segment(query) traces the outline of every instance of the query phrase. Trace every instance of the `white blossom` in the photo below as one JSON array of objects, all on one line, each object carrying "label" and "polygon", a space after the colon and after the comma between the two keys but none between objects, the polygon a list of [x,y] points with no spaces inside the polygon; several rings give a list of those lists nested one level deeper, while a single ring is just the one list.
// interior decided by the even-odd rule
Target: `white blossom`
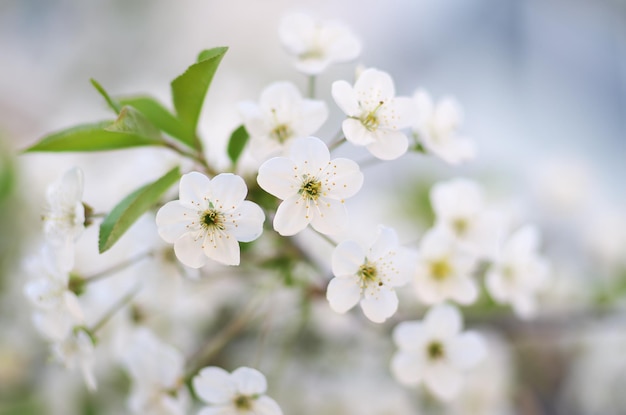
[{"label": "white blossom", "polygon": [[132,334],[128,350],[122,355],[122,362],[129,373],[132,381],[131,394],[128,401],[128,405],[132,412],[138,414],[173,415],[186,415],[189,402],[189,396],[183,384],[185,359],[181,352],[160,340],[148,328],[140,328]]},{"label": "white blossom", "polygon": [[89,390],[96,391],[97,383],[93,372],[95,364],[94,344],[90,335],[84,330],[80,328],[76,328],[64,339],[51,345],[54,357],[63,364],[67,369],[73,370],[79,369]]},{"label": "white blossom", "polygon": [[250,149],[253,156],[260,160],[264,160],[271,156],[286,154],[294,138],[310,136],[316,132],[326,120],[328,116],[328,109],[325,102],[317,100],[303,98],[296,86],[289,82],[275,82],[266,87],[261,94],[259,103],[246,101],[239,104],[239,110],[244,120],[244,125],[250,136]]},{"label": "white blossom", "polygon": [[350,61],[356,58],[361,52],[361,44],[358,38],[344,24],[333,21],[321,21],[303,13],[292,13],[284,16],[279,24],[279,34],[280,40],[288,52],[295,56],[295,66],[298,71],[310,75],[316,75],[324,71],[330,64]]},{"label": "white blossom", "polygon": [[408,146],[408,137],[400,129],[410,126],[413,122],[413,104],[411,99],[407,97],[396,97],[393,80],[388,73],[371,68],[362,72],[353,87],[346,80],[335,81],[332,85],[332,95],[336,103],[348,117],[342,124],[342,129],[346,139],[353,144],[366,147],[371,154],[380,159],[387,160],[395,159],[406,153]]},{"label": "white blossom", "polygon": [[483,339],[479,334],[470,331],[462,332],[462,317],[457,308],[448,304],[441,304],[429,310],[422,321],[408,321],[398,324],[393,331],[393,339],[399,350],[394,356],[391,363],[391,369],[394,376],[400,383],[409,386],[415,386],[423,383],[435,396],[442,400],[449,401],[459,394],[463,385],[463,375],[465,371],[477,365],[486,355],[486,347]]},{"label": "white blossom", "polygon": [[47,241],[54,245],[59,245],[63,246],[70,245],[81,235],[84,229],[85,219],[85,209],[82,202],[83,190],[83,172],[78,168],[73,168],[65,173],[62,177],[47,188],[46,195],[46,206],[45,211],[42,217],[44,222],[44,231]]},{"label": "white blossom", "polygon": [[332,261],[332,270],[335,277],[329,283],[326,295],[332,309],[337,312],[344,313],[359,303],[366,317],[374,322],[381,323],[394,314],[398,307],[398,298],[394,288],[406,284],[410,279],[415,267],[415,258],[411,251],[400,246],[396,232],[391,228],[380,226],[376,240],[366,250],[357,243],[349,240],[341,243],[333,250]]},{"label": "white blossom", "polygon": [[243,414],[266,415],[282,415],[282,411],[276,401],[266,395],[267,384],[265,376],[260,372],[254,369],[246,367],[241,367],[230,373],[218,367],[206,367],[200,371],[198,375],[193,378],[192,382],[194,391],[199,398],[210,406],[203,408],[197,415],[239,415]]},{"label": "white blossom", "polygon": [[238,265],[240,261],[240,250],[238,241],[251,242],[260,236],[265,216],[261,208],[254,203],[246,200],[247,186],[241,177],[228,173],[219,174],[211,180],[199,172],[190,172],[180,179],[179,200],[170,201],[159,210],[156,217],[159,235],[167,242],[174,243],[174,250],[177,257],[183,264],[193,268],[199,268],[206,264],[206,257],[227,265]]},{"label": "white blossom", "polygon": [[536,312],[536,297],[538,293],[546,284],[549,272],[549,267],[547,262],[539,253],[540,236],[537,228],[529,225],[521,228],[512,234],[504,244],[499,255],[486,274],[486,287],[493,298],[500,303],[510,303],[517,315],[523,318],[532,317]]},{"label": "white blossom", "polygon": [[430,198],[436,219],[435,226],[447,229],[462,244],[463,248],[478,256],[489,258],[495,254],[505,223],[503,215],[488,207],[484,200],[483,189],[479,184],[472,180],[464,178],[457,178],[437,183],[431,188]]},{"label": "white blossom", "polygon": [[322,234],[331,234],[339,232],[346,226],[348,219],[347,211],[344,202],[359,191],[363,183],[363,176],[357,163],[344,157],[331,160],[328,148],[321,140],[314,136],[295,140],[291,148],[289,157],[276,157],[266,161],[259,169],[257,180],[260,186],[269,193],[283,200],[277,210],[273,223],[274,229],[280,234],[286,236],[296,234],[304,229],[310,223],[313,228]]},{"label": "white blossom", "polygon": [[463,118],[462,108],[453,97],[446,97],[439,100],[436,105],[430,95],[424,89],[418,89],[413,97],[417,115],[416,120],[412,127],[412,131],[416,134],[417,138],[427,151],[434,154],[446,162],[452,164],[457,164],[474,158],[476,151],[474,142],[470,139],[459,134],[458,130]]},{"label": "white blossom", "polygon": [[418,257],[415,278],[415,288],[419,299],[427,304],[436,304],[449,299],[462,304],[469,304],[474,302],[479,294],[476,283],[473,279],[472,275],[477,263],[476,257],[464,251],[450,233],[442,228],[433,228],[423,236],[418,253]]}]

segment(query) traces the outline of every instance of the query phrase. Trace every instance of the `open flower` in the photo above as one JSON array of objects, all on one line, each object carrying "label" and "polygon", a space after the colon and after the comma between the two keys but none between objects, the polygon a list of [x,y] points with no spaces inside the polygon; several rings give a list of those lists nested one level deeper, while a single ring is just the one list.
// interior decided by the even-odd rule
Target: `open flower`
[{"label": "open flower", "polygon": [[211,180],[197,171],[183,175],[180,181],[179,200],[168,202],[157,213],[156,220],[159,235],[167,242],[174,243],[174,250],[177,257],[183,264],[193,268],[200,268],[205,264],[207,257],[227,265],[238,265],[240,261],[240,250],[238,241],[249,242],[260,237],[265,216],[261,208],[254,203],[246,200],[247,188],[242,178],[230,173],[219,174]]},{"label": "open flower", "polygon": [[347,140],[356,145],[365,146],[370,153],[379,159],[388,160],[398,158],[408,150],[408,139],[405,133],[398,130],[410,126],[413,122],[413,111],[411,98],[395,97],[395,88],[391,76],[385,72],[370,68],[362,72],[353,87],[347,82],[342,80],[332,83],[332,95],[336,103],[348,117],[342,124],[342,130]]},{"label": "open flower", "polygon": [[368,249],[364,249],[354,241],[345,241],[339,244],[332,253],[332,270],[335,277],[330,282],[327,289],[327,298],[333,311],[343,313],[354,307],[359,301],[363,311],[367,318],[374,322],[382,323],[396,312],[398,305],[398,298],[394,288],[405,284],[409,281],[415,265],[414,255],[407,249],[399,246],[396,232],[391,228],[380,226],[378,237]]},{"label": "open flower", "polygon": [[95,357],[95,349],[93,339],[84,329],[76,328],[63,340],[52,345],[53,356],[69,370],[80,370],[81,373],[89,390],[94,391],[97,387],[96,379],[94,375]]},{"label": "open flower", "polygon": [[85,210],[82,202],[83,190],[83,172],[78,168],[73,168],[68,171],[57,181],[53,183],[47,188],[46,197],[47,204],[43,215],[44,227],[44,231],[47,241],[55,245],[71,245],[75,239],[79,237],[83,231],[85,226]]},{"label": "open flower", "polygon": [[259,169],[257,180],[260,186],[269,193],[283,200],[277,210],[273,224],[275,230],[283,236],[293,235],[303,230],[310,223],[315,230],[324,234],[331,234],[339,232],[346,226],[348,217],[344,202],[359,191],[363,183],[363,176],[357,163],[349,159],[341,158],[330,160],[329,150],[319,138],[308,137],[295,140],[290,151],[290,157],[276,157],[266,161]]},{"label": "open flower", "polygon": [[422,383],[436,396],[443,400],[450,400],[457,396],[463,386],[463,373],[475,366],[486,356],[486,347],[483,338],[478,334],[470,331],[462,332],[462,317],[457,308],[447,304],[442,304],[429,310],[422,321],[409,321],[398,324],[393,331],[393,339],[399,349],[392,359],[391,366],[392,373],[399,382],[408,386],[418,385]]},{"label": "open flower", "polygon": [[432,153],[448,163],[454,164],[473,159],[475,155],[475,145],[472,140],[459,134],[458,130],[463,118],[462,110],[456,100],[450,97],[443,98],[435,105],[431,97],[425,90],[418,89],[413,96],[414,104],[417,110],[417,118],[412,128],[418,139],[428,152]]},{"label": "open flower", "polygon": [[192,382],[194,390],[200,399],[210,405],[201,410],[197,415],[239,415],[244,414],[267,415],[282,415],[282,411],[276,402],[265,394],[267,387],[265,376],[257,370],[246,367],[241,367],[230,373],[218,367],[208,367],[201,370],[198,375],[194,377]]},{"label": "open flower", "polygon": [[316,132],[326,120],[328,116],[328,110],[325,102],[303,98],[297,88],[291,82],[277,82],[269,85],[262,91],[259,103],[246,101],[239,104],[239,109],[244,119],[244,125],[250,136],[250,148],[253,156],[261,160],[285,152],[295,137],[306,137]]},{"label": "open flower", "polygon": [[486,275],[486,287],[493,298],[500,303],[510,303],[518,316],[525,318],[531,317],[536,311],[536,295],[544,287],[547,280],[549,269],[548,262],[538,254],[540,239],[538,228],[530,226],[525,226],[513,233],[503,246],[500,253]]},{"label": "open flower", "polygon": [[338,22],[328,21],[319,21],[304,13],[293,13],[284,16],[279,27],[279,34],[281,42],[288,52],[295,56],[295,66],[297,70],[308,75],[316,75],[322,72],[332,63],[352,61],[361,53],[361,44],[358,38],[344,25]]},{"label": "open flower", "polygon": [[415,277],[415,289],[420,300],[428,304],[436,304],[450,299],[462,304],[469,304],[475,301],[478,295],[478,291],[475,280],[471,277],[477,263],[476,257],[464,251],[450,233],[442,228],[433,228],[423,236],[420,246]]}]

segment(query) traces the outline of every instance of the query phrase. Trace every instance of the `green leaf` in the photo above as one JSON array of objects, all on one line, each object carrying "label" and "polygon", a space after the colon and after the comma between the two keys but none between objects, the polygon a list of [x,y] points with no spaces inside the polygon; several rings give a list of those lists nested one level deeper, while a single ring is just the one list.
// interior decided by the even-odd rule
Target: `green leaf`
[{"label": "green leaf", "polygon": [[90,81],[91,83],[94,87],[102,96],[105,100],[111,109],[112,109],[117,113],[115,114],[119,114],[122,109],[122,105],[116,101],[112,99],[106,91],[95,79],[91,78]]},{"label": "green leaf", "polygon": [[235,164],[239,158],[249,138],[249,135],[244,125],[238,126],[238,128],[234,130],[230,137],[227,148],[227,152],[229,157],[233,164]]},{"label": "green leaf", "polygon": [[190,134],[189,132],[180,121],[180,120],[155,99],[147,96],[138,96],[136,97],[128,97],[118,99],[120,104],[129,106],[134,108],[146,117],[153,125],[191,148],[194,148],[194,134]]},{"label": "green leaf", "polygon": [[99,151],[120,149],[139,146],[154,145],[163,145],[161,141],[154,138],[144,136],[132,131],[126,131],[120,130],[120,125],[113,127],[116,121],[106,121],[102,122],[94,123],[80,125],[47,135],[38,142],[24,151],[27,152],[50,152]]},{"label": "green leaf", "polygon": [[194,136],[194,148],[200,151],[200,144],[195,137],[196,128],[205,96],[220,62],[228,48],[224,47],[219,47],[201,52],[198,59],[198,62],[192,65],[181,75],[172,81],[171,85],[174,105],[178,117],[184,125],[188,133]]},{"label": "green leaf", "polygon": [[162,195],[179,179],[181,175],[179,167],[175,167],[168,172],[163,176],[154,182],[143,186],[125,197],[121,202],[117,204],[104,220],[100,226],[99,239],[99,252],[102,253],[111,248],[117,241],[133,224],[138,218],[156,204]]},{"label": "green leaf", "polygon": [[117,119],[110,125],[104,129],[108,131],[126,133],[133,133],[147,138],[151,138],[157,141],[161,141],[161,131],[153,125],[141,112],[129,106],[125,106],[121,110]]}]

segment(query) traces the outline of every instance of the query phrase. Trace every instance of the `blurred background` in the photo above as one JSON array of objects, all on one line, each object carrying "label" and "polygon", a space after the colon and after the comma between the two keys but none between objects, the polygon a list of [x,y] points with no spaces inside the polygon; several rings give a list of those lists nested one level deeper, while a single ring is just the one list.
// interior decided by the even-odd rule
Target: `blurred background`
[{"label": "blurred background", "polygon": [[[399,95],[410,95],[421,86],[437,97],[454,94],[466,110],[463,130],[477,141],[479,152],[476,162],[454,168],[432,159],[404,158],[399,171],[415,171],[421,175],[413,185],[416,192],[443,178],[466,174],[484,183],[495,200],[505,199],[543,229],[545,253],[553,263],[554,283],[544,302],[547,314],[536,322],[491,321],[510,345],[501,356],[511,362],[506,374],[511,380],[510,404],[492,414],[626,414],[626,401],[620,388],[626,378],[626,189],[626,0],[369,0],[262,1],[163,0],[1,0],[0,7],[0,253],[3,292],[0,297],[0,414],[37,413],[12,399],[30,393],[33,374],[28,358],[17,351],[26,343],[36,341],[18,333],[30,324],[28,310],[18,307],[21,285],[14,277],[29,238],[41,225],[36,221],[46,185],[75,163],[93,164],[93,156],[44,154],[18,155],[19,151],[53,130],[111,117],[100,96],[90,87],[89,78],[95,78],[113,95],[147,93],[169,103],[169,83],[193,61],[200,50],[216,46],[230,46],[209,92],[200,127],[214,162],[225,163],[224,146],[230,132],[240,123],[234,104],[245,99],[256,100],[263,87],[276,80],[290,80],[304,88],[307,79],[296,72],[278,40],[277,24],[285,12],[302,10],[324,19],[344,21],[363,41],[363,51],[357,63],[391,73]],[[337,79],[353,79],[355,64],[341,64],[321,75],[317,85],[318,96],[328,100],[332,115],[328,124],[336,125],[342,117],[330,99],[330,84]],[[378,414],[412,414],[410,409],[388,410],[382,402]],[[116,162],[116,155],[97,158],[103,165]],[[98,199],[97,189],[86,189],[86,200]],[[477,413],[467,409],[449,413]],[[335,132],[322,130],[328,138]],[[402,399],[412,399],[409,390]]]}]

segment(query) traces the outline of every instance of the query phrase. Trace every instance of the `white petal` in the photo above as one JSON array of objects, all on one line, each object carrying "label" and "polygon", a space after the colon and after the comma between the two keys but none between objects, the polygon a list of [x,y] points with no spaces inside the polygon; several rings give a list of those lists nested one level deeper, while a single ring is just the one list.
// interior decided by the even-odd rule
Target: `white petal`
[{"label": "white petal", "polygon": [[352,160],[344,158],[337,158],[330,161],[330,163],[324,170],[319,178],[323,181],[323,185],[326,192],[325,196],[336,199],[346,199],[355,195],[361,188],[363,184],[364,177],[357,163]]},{"label": "white petal", "polygon": [[263,223],[265,219],[265,215],[262,209],[255,203],[248,201],[243,201],[236,210],[227,215],[226,221],[234,220],[234,225],[232,222],[228,222],[227,231],[229,233],[236,239],[243,242],[249,242],[258,238],[261,234],[263,230]]},{"label": "white petal", "polygon": [[379,130],[377,134],[378,140],[367,145],[367,150],[376,157],[382,160],[393,160],[405,154],[408,148],[408,139],[404,132],[392,130]]},{"label": "white petal", "polygon": [[463,278],[463,277],[456,280],[448,285],[448,292],[449,296],[457,302],[464,305],[472,304],[478,297],[478,289],[476,284],[471,278],[467,277]]},{"label": "white petal", "polygon": [[398,324],[394,329],[392,335],[394,341],[400,350],[407,351],[421,351],[421,347],[427,340],[427,331],[422,321],[405,321]]},{"label": "white petal", "polygon": [[226,210],[235,209],[245,198],[247,194],[247,187],[243,179],[239,176],[229,173],[223,173],[214,177],[210,182],[210,190],[212,197],[211,201],[218,210]]},{"label": "white petal", "polygon": [[356,145],[363,146],[376,142],[376,135],[368,130],[362,123],[359,119],[349,118],[342,121],[342,130],[345,136],[346,140]]},{"label": "white petal", "polygon": [[231,405],[226,406],[212,407],[206,407],[199,411],[197,415],[238,415],[241,413]]},{"label": "white petal", "polygon": [[205,402],[212,404],[224,404],[229,402],[236,395],[236,388],[230,374],[224,370],[218,367],[208,367],[203,369],[193,378],[192,382],[193,388],[197,396]]},{"label": "white petal", "polygon": [[418,265],[418,275],[415,279],[415,287],[416,293],[419,299],[426,304],[437,304],[441,302],[447,298],[442,292],[440,284],[433,280],[424,273],[420,273],[420,269],[423,268]]},{"label": "white petal", "polygon": [[536,302],[534,298],[528,295],[516,295],[512,301],[512,305],[515,312],[517,316],[523,319],[529,319],[535,316],[537,309]]},{"label": "white petal", "polygon": [[207,197],[211,198],[210,191],[210,179],[203,174],[195,171],[182,175],[179,186],[179,199],[182,204],[190,208],[197,208],[203,211],[208,205],[204,198]]},{"label": "white petal", "polygon": [[309,15],[302,13],[290,13],[283,18],[280,22],[278,31],[281,42],[292,54],[298,55],[306,52],[309,45],[309,41],[314,38],[317,24],[315,20]]},{"label": "white petal", "polygon": [[298,119],[294,121],[293,127],[298,137],[302,137],[309,136],[317,132],[317,131],[324,123],[328,117],[328,107],[324,101],[311,100],[307,99],[301,103],[300,113]]},{"label": "white petal", "polygon": [[312,218],[310,223],[315,230],[326,235],[330,235],[338,233],[342,231],[347,227],[349,219],[345,205],[342,201],[319,197],[316,204],[311,204],[311,214]]},{"label": "white petal", "polygon": [[240,247],[235,237],[224,232],[216,232],[212,238],[208,234],[205,238],[202,248],[204,253],[207,257],[225,265],[239,265],[240,261]]},{"label": "white petal", "polygon": [[442,340],[453,337],[462,330],[462,317],[457,307],[447,304],[441,304],[430,309],[424,319],[424,323],[430,334]]},{"label": "white petal", "polygon": [[365,262],[365,252],[355,241],[345,241],[337,245],[333,252],[331,260],[332,264],[332,270],[334,275],[339,277],[344,276],[355,276],[359,268]]},{"label": "white petal", "polygon": [[355,84],[354,88],[358,97],[362,94],[368,97],[376,107],[379,101],[384,101],[393,98],[395,94],[395,89],[393,81],[390,75],[386,72],[370,68],[362,72]]},{"label": "white petal", "polygon": [[462,122],[463,118],[463,112],[458,102],[452,97],[443,97],[438,103],[435,112],[435,122],[437,126],[442,127],[448,130],[456,130]]},{"label": "white petal", "polygon": [[[182,205],[178,200],[174,200],[167,203],[158,210],[155,220],[158,228],[158,235],[168,243],[174,243],[177,239],[190,230],[187,226],[190,226],[192,221],[198,222],[199,219],[198,210],[189,208]],[[194,225],[193,229],[197,228]]]},{"label": "white petal", "polygon": [[373,322],[378,323],[382,323],[396,312],[398,307],[398,297],[394,290],[382,288],[378,293],[378,297],[364,298],[360,303],[362,309],[366,317]]},{"label": "white petal", "polygon": [[267,385],[266,378],[262,373],[255,369],[247,367],[241,367],[232,372],[231,379],[235,382],[237,390],[240,394],[249,396],[266,393]]},{"label": "white petal", "polygon": [[344,313],[356,305],[359,301],[361,297],[358,277],[354,276],[355,277],[337,278],[333,278],[330,282],[327,288],[326,297],[329,302],[330,308],[339,313]]},{"label": "white petal", "polygon": [[308,214],[308,210],[304,201],[298,194],[297,194],[284,200],[279,206],[274,217],[273,226],[278,233],[284,236],[289,236],[294,235],[303,230],[308,225],[312,218]]},{"label": "white petal", "polygon": [[381,117],[384,113],[387,122],[386,123],[389,128],[396,130],[403,129],[416,123],[415,104],[411,98],[405,97],[395,97],[390,105],[381,107],[382,112]]},{"label": "white petal", "polygon": [[368,256],[370,260],[376,260],[383,257],[391,250],[392,250],[398,246],[398,239],[396,231],[392,228],[380,225],[378,227],[378,234],[375,240],[369,250]]},{"label": "white petal", "polygon": [[297,172],[300,174],[317,174],[326,167],[330,159],[330,154],[327,145],[316,137],[306,137],[304,138],[299,138],[294,140],[290,150],[290,157],[296,164],[300,170]]},{"label": "white petal", "polygon": [[336,103],[344,113],[350,117],[358,117],[360,111],[357,98],[353,88],[349,83],[343,80],[333,82],[332,87],[332,96]]},{"label": "white petal", "polygon": [[433,101],[431,97],[427,91],[423,89],[417,89],[413,96],[414,104],[415,105],[417,118],[415,127],[419,128],[425,122],[430,119],[434,111],[434,105]]},{"label": "white petal", "polygon": [[454,218],[460,214],[467,215],[479,213],[483,210],[483,198],[482,189],[479,184],[469,179],[462,178],[458,178],[447,181],[437,183],[431,188],[430,197],[433,208],[437,217],[450,218]]},{"label": "white petal", "polygon": [[206,257],[203,252],[203,237],[195,238],[193,234],[187,233],[182,236],[174,242],[174,252],[179,261],[192,268],[201,268],[206,262]]},{"label": "white petal", "polygon": [[254,415],[282,415],[283,413],[276,401],[271,398],[267,396],[260,396],[254,403]]},{"label": "white petal", "polygon": [[285,81],[275,82],[269,85],[262,91],[259,103],[264,110],[271,112],[272,109],[277,110],[287,109],[299,104],[303,100],[299,90],[293,83]]},{"label": "white petal", "polygon": [[485,280],[485,285],[489,293],[494,300],[500,303],[507,302],[510,297],[510,293],[507,289],[507,287],[504,283],[504,280],[500,270],[493,268],[487,272]]},{"label": "white petal", "polygon": [[257,178],[258,185],[269,193],[283,200],[297,194],[300,187],[300,181],[299,174],[296,170],[296,164],[290,159],[282,157],[275,157],[265,162],[260,166]]},{"label": "white petal", "polygon": [[391,371],[395,378],[402,384],[409,386],[414,386],[420,383],[424,375],[424,362],[420,355],[414,353],[398,352],[393,356],[391,364]]},{"label": "white petal", "polygon": [[424,374],[424,381],[428,388],[439,398],[445,401],[449,401],[458,395],[461,389],[463,379],[461,374],[455,369],[449,365],[444,363],[439,363],[428,367]]},{"label": "white petal", "polygon": [[447,346],[446,351],[447,355],[454,366],[460,369],[466,370],[476,366],[478,363],[486,357],[487,351],[485,342],[482,336],[474,332],[464,332],[455,338],[450,340]]}]

